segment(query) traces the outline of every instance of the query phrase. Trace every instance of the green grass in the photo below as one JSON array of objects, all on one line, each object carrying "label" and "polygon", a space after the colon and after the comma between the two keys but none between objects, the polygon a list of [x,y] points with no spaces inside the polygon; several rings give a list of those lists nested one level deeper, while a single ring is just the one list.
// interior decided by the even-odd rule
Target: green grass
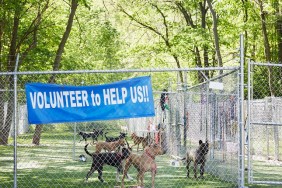
[{"label": "green grass", "polygon": [[[57,188],[72,187],[76,188],[83,187],[107,187],[112,188],[121,184],[115,181],[116,169],[110,166],[105,166],[103,172],[103,177],[106,182],[104,183],[100,183],[97,177],[97,171],[92,175],[87,183],[84,180],[86,174],[90,168],[92,160],[88,157],[86,162],[80,162],[77,157],[81,154],[85,154],[84,150],[84,142],[79,143],[79,137],[76,137],[75,152],[75,160],[73,160],[73,142],[74,136],[71,131],[49,132],[43,132],[40,146],[31,146],[32,134],[26,134],[17,138],[18,143],[17,152],[17,186],[20,188],[27,188],[31,187],[46,188],[52,187]],[[230,183],[208,173],[205,173],[205,178],[203,179],[186,178],[186,169],[184,166],[176,167],[169,166],[169,157],[166,155],[156,157],[158,168],[156,179],[155,187],[166,188],[175,188],[196,187],[203,188],[226,187],[237,187],[236,182]],[[6,146],[0,146],[0,188],[8,188],[13,187],[14,180],[13,169],[13,153],[14,147],[10,145]],[[145,187],[151,187],[151,179],[150,172],[145,173]],[[137,174],[137,170],[131,166],[129,173],[134,179]],[[136,181],[126,181],[126,188],[136,184]],[[247,185],[250,187],[261,187],[257,185]],[[92,145],[89,150],[94,152],[94,148]]]}]

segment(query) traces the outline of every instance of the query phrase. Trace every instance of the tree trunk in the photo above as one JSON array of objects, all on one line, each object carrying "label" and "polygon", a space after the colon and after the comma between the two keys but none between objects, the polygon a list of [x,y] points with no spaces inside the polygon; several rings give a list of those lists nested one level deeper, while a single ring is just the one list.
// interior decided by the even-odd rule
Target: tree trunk
[{"label": "tree trunk", "polygon": [[[8,103],[7,108],[7,114],[5,119],[4,114],[4,112],[1,120],[2,126],[0,132],[0,145],[7,145],[8,143],[8,139],[12,123],[14,108],[13,110],[14,104],[14,99],[13,92],[8,92],[7,97],[8,97],[7,102]],[[19,10],[17,7],[15,10],[13,24],[13,28],[10,48],[9,49],[9,55],[7,59],[7,70],[10,72],[14,71],[16,58],[16,48],[18,32],[20,18],[19,17]],[[14,82],[13,80],[13,76],[8,76],[8,88],[13,91]],[[5,92],[1,92],[0,97],[1,101],[2,99],[1,105],[1,109],[2,113],[4,110]],[[6,83],[1,83],[4,84]]]},{"label": "tree trunk", "polygon": [[[271,54],[270,45],[269,43],[267,30],[266,25],[266,18],[265,13],[263,9],[263,2],[260,0],[258,0],[259,5],[260,9],[261,19],[262,32],[264,41],[265,55],[266,60],[269,64],[271,61]],[[271,96],[275,96],[275,92],[272,85],[273,79],[273,71],[271,66],[268,66],[268,80],[269,88],[271,95]]]},{"label": "tree trunk", "polygon": [[[53,71],[58,71],[60,66],[61,59],[64,49],[66,43],[72,28],[74,18],[78,5],[78,0],[72,0],[71,7],[71,12],[70,12],[67,24],[67,26],[62,38],[57,51],[53,66]],[[44,125],[36,125],[35,132],[33,136],[33,141],[32,143],[36,145],[39,145],[42,131],[42,126]],[[49,83],[55,83],[56,74],[52,74],[49,79]]]},{"label": "tree trunk", "polygon": [[[282,64],[282,11],[281,7],[279,10],[279,5],[277,0],[276,4],[276,8],[275,6],[277,18],[276,26],[277,36],[278,55],[278,63],[281,64]],[[282,69],[281,67],[279,72],[280,74],[280,79],[282,83]]]},{"label": "tree trunk", "polygon": [[[197,27],[193,22],[191,15],[183,5],[183,3],[181,2],[175,2],[176,5],[182,14],[186,22],[187,27],[188,26],[190,26],[194,29],[198,28]],[[198,67],[203,67],[201,58],[200,51],[198,46],[195,46],[194,50],[195,56],[195,60],[197,68]],[[205,0],[204,3],[199,3],[202,17],[202,28],[206,29],[203,27],[203,23],[205,27],[205,19],[204,21],[206,13],[205,6]],[[208,77],[208,71],[203,72],[205,73],[198,72],[198,82],[200,83],[204,80],[204,76],[201,74],[206,74],[204,75]],[[208,57],[204,57],[205,67],[208,67],[209,65],[208,61]],[[207,56],[207,51],[203,54]]]},{"label": "tree trunk", "polygon": [[40,144],[40,140],[42,131],[43,125],[36,125],[35,131],[34,134],[32,143],[36,145],[39,145]]},{"label": "tree trunk", "polygon": [[[205,1],[199,3],[200,8],[201,12],[201,26],[205,31],[206,29],[206,15],[207,11],[206,4],[206,0],[203,0]],[[208,51],[209,49],[207,45],[204,45],[203,50],[204,67],[209,67],[209,62]],[[209,77],[209,72],[207,69],[205,72],[205,75],[208,79]]]},{"label": "tree trunk", "polygon": [[[246,25],[248,21],[248,16],[249,18],[248,13],[248,6],[249,8],[248,4],[248,0],[242,0],[244,11],[244,24]],[[248,50],[248,32],[246,29],[244,32],[245,37],[244,38],[244,54],[246,54]]]},{"label": "tree trunk", "polygon": [[[219,39],[219,37],[217,27],[218,19],[217,21],[217,16],[215,10],[214,10],[212,5],[211,0],[207,0],[208,5],[212,15],[213,23],[213,27],[214,41],[215,49],[217,57],[218,66],[221,67],[223,66],[222,58],[220,50]],[[222,72],[224,71],[220,70],[220,74],[224,73]]]},{"label": "tree trunk", "polygon": [[[61,59],[64,49],[66,43],[68,38],[69,38],[69,34],[70,34],[73,23],[74,18],[75,14],[78,4],[78,0],[72,0],[71,9],[71,11],[68,20],[67,26],[60,43],[58,49],[56,53],[56,55],[53,66],[53,71],[58,71],[60,66]],[[56,75],[54,74],[50,77],[49,82],[50,83],[55,83],[55,79]]]}]

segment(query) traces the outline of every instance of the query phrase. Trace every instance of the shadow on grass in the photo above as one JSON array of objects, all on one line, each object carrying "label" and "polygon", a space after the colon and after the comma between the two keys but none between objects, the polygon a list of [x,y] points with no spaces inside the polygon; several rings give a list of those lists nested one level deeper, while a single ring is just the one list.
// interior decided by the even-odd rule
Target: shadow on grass
[{"label": "shadow on grass", "polygon": [[[115,167],[105,166],[103,172],[103,177],[106,182],[104,183],[99,182],[97,177],[98,173],[96,172],[90,177],[88,183],[84,182],[85,177],[90,168],[92,160],[88,157],[86,162],[77,161],[80,154],[85,154],[84,150],[83,150],[85,143],[78,143],[79,137],[76,137],[75,154],[73,148],[73,141],[74,137],[72,132],[64,132],[56,133],[52,132],[42,134],[41,146],[31,146],[31,134],[19,137],[18,140],[19,145],[17,149],[17,184],[19,188],[28,188],[32,187],[37,188],[58,188],[70,188],[68,187],[81,188],[93,187],[102,188],[111,188],[120,186],[120,183],[115,181],[116,171]],[[211,175],[206,172],[203,179],[186,178],[186,169],[184,166],[178,167],[173,167],[169,165],[169,157],[165,155],[156,157],[158,168],[155,183],[155,188],[176,188],[197,187],[201,188],[228,187],[237,187],[237,182],[231,182],[223,181],[217,177]],[[13,169],[14,165],[13,160],[13,146],[9,145],[10,146],[0,146],[0,187],[11,188],[13,187],[14,175]],[[145,187],[151,188],[151,172],[145,172]],[[129,174],[135,179],[137,172],[136,168],[130,167]],[[125,182],[126,188],[136,184],[136,180]],[[260,185],[247,185],[250,187],[260,187]],[[90,148],[90,151],[94,151],[94,148]],[[272,186],[262,186],[261,187],[272,187]],[[73,156],[77,160],[72,160]]]}]

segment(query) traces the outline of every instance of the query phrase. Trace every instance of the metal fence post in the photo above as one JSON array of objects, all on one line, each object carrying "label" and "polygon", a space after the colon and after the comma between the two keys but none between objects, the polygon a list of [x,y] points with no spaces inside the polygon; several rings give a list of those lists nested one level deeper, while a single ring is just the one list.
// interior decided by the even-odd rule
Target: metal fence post
[{"label": "metal fence post", "polygon": [[244,107],[243,109],[244,103],[244,37],[242,33],[240,36],[240,91],[239,96],[240,100],[239,109],[240,107],[239,124],[239,136],[240,150],[239,154],[240,166],[239,165],[240,173],[240,187],[244,187],[244,141],[243,137],[244,133],[244,124],[243,120],[244,114]]},{"label": "metal fence post", "polygon": [[248,158],[248,183],[252,182],[251,181],[251,168],[250,155],[251,155],[250,151],[251,147],[250,149],[251,144],[250,141],[251,143],[250,128],[250,121],[251,115],[250,111],[251,99],[251,63],[249,58],[248,63],[248,92],[247,109],[247,130],[248,140],[247,144],[248,152],[247,156],[248,154],[247,160]]},{"label": "metal fence post", "polygon": [[14,72],[14,188],[18,187],[17,186],[17,73],[19,58],[19,54],[17,54],[15,67]]}]

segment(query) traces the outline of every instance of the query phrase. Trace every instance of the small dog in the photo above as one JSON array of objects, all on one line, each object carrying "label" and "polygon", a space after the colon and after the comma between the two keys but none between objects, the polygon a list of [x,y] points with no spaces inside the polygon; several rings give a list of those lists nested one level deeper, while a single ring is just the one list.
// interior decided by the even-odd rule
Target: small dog
[{"label": "small dog", "polygon": [[89,132],[83,132],[81,131],[77,134],[81,136],[81,138],[79,142],[82,142],[80,141],[85,140],[85,144],[87,142],[87,138],[92,138],[92,139],[94,143],[94,140],[98,141],[98,134],[94,133],[95,132],[91,132],[87,133]]},{"label": "small dog", "polygon": [[134,133],[131,134],[131,139],[132,139],[134,144],[131,146],[131,148],[136,145],[137,145],[137,153],[139,150],[139,145],[141,142],[143,149],[144,151],[144,149],[148,144],[148,136],[144,137],[140,137],[138,136]]},{"label": "small dog", "polygon": [[112,142],[96,142],[96,153],[100,153],[102,150],[103,149],[109,152],[115,151],[119,146],[123,146],[125,145],[125,141],[124,139],[120,139],[120,140]]},{"label": "small dog", "polygon": [[102,177],[103,170],[103,166],[106,164],[117,168],[117,171],[116,180],[119,181],[119,173],[122,173],[123,169],[122,165],[122,161],[130,156],[130,150],[126,148],[122,148],[122,152],[120,153],[101,153],[97,154],[95,153],[91,154],[87,149],[88,144],[87,144],[84,149],[87,154],[92,157],[93,160],[92,165],[89,172],[87,173],[86,178],[86,182],[91,175],[91,174],[97,170],[98,172],[98,178],[101,182],[105,182],[104,181]]},{"label": "small dog", "polygon": [[102,129],[95,129],[94,127],[93,132],[94,133],[96,133],[99,137],[101,134],[103,140],[104,134],[104,128]]},{"label": "small dog", "polygon": [[157,166],[155,160],[156,155],[160,155],[164,154],[164,152],[160,145],[155,144],[151,144],[145,148],[143,154],[139,155],[131,153],[129,157],[126,160],[123,175],[121,187],[123,188],[124,186],[124,179],[127,174],[128,170],[132,164],[138,171],[137,180],[138,184],[142,187],[144,186],[144,176],[145,172],[150,171],[151,171],[152,183],[152,188],[154,188],[155,177],[157,170]]},{"label": "small dog", "polygon": [[204,168],[206,160],[206,156],[209,151],[209,144],[207,140],[205,143],[200,140],[199,141],[199,145],[197,149],[195,150],[188,151],[186,155],[186,158],[181,159],[184,160],[186,160],[187,164],[186,166],[187,170],[187,178],[189,178],[189,166],[192,161],[194,162],[194,177],[197,178],[197,165],[200,164],[200,178],[203,178],[204,172]]},{"label": "small dog", "polygon": [[126,138],[127,134],[127,133],[120,132],[120,135],[117,137],[107,137],[106,135],[108,132],[105,133],[106,142],[110,142],[117,141],[117,140]]}]

